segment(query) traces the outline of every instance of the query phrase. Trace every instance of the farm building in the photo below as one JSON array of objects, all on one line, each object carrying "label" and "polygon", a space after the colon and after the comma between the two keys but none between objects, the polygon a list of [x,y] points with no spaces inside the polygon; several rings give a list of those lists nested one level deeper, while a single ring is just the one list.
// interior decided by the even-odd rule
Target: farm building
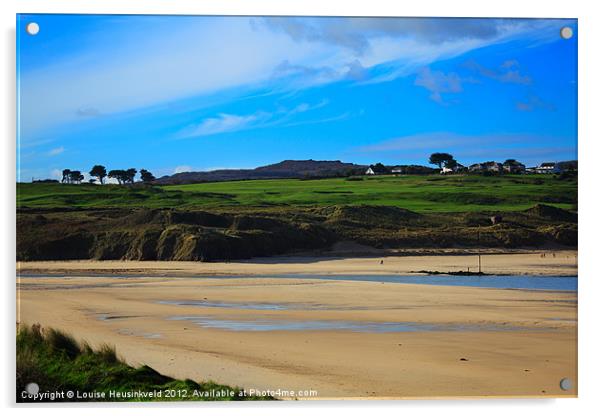
[{"label": "farm building", "polygon": [[476,173],[489,171],[490,172],[498,173],[503,172],[503,165],[500,163],[492,161],[488,161],[490,162],[479,163],[475,163],[477,164],[470,165],[469,170],[471,172],[476,172]]},{"label": "farm building", "polygon": [[389,172],[387,168],[383,165],[379,163],[378,164],[369,166],[365,173],[367,175],[379,175],[388,174]]},{"label": "farm building", "polygon": [[391,173],[396,175],[419,174],[431,174],[435,173],[439,171],[439,169],[437,169],[425,166],[417,165],[398,165],[391,168]]},{"label": "farm building", "polygon": [[547,173],[559,173],[563,172],[559,165],[555,162],[544,162],[539,165],[539,166],[535,168],[535,172],[544,174]]},{"label": "farm building", "polygon": [[467,170],[467,168],[461,164],[457,163],[457,164],[450,168],[451,167],[444,167],[442,168],[440,173],[443,174],[450,174],[463,172]]}]

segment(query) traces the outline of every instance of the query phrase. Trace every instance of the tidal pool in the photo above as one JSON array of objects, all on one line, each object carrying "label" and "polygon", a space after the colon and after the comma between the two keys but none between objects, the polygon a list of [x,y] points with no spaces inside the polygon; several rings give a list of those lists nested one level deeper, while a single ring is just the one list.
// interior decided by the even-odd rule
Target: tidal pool
[{"label": "tidal pool", "polygon": [[233,309],[256,310],[276,311],[293,310],[357,310],[380,309],[407,309],[404,307],[385,307],[381,308],[354,306],[342,306],[326,305],[314,303],[276,303],[254,302],[231,302],[211,301],[204,299],[202,300],[168,300],[158,301],[157,303],[165,305],[184,306],[189,306],[205,308],[222,308]]},{"label": "tidal pool", "polygon": [[239,319],[220,319],[208,316],[170,316],[168,320],[192,322],[200,327],[233,331],[322,331],[326,330],[334,331],[369,332],[375,333],[398,332],[452,331],[513,331],[522,330],[535,331],[549,330],[552,328],[530,328],[508,325],[474,324],[431,324],[415,322],[375,322],[332,320],[309,320],[301,321],[269,319],[257,319],[253,320]]},{"label": "tidal pool", "polygon": [[166,301],[158,301],[159,304],[182,306],[190,306],[214,308],[248,309],[251,310],[284,310],[293,309],[292,305],[269,303],[254,303],[246,302],[242,303],[199,300],[170,300]]}]

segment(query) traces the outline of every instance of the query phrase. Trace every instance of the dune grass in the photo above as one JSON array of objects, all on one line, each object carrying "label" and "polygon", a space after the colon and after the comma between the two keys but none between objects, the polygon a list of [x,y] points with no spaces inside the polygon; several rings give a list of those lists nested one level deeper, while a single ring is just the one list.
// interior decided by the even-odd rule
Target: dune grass
[{"label": "dune grass", "polygon": [[[20,325],[17,334],[16,397],[18,402],[41,401],[22,396],[28,383],[38,383],[40,392],[74,392],[74,398],[58,397],[54,401],[145,401],[196,400],[256,400],[267,399],[253,396],[245,396],[240,388],[234,388],[209,381],[198,383],[189,379],[179,380],[163,375],[145,365],[135,368],[130,366],[117,356],[115,349],[106,344],[95,350],[86,343],[79,343],[72,336],[51,328],[42,329],[39,325],[28,326]],[[118,392],[122,396],[127,392],[163,392],[159,397],[111,397],[109,392]],[[95,392],[94,397],[78,397],[77,391],[82,396],[86,393]]]},{"label": "dune grass", "polygon": [[28,184],[22,183],[17,185],[17,206],[21,208],[95,208],[134,207],[159,208],[175,207],[184,208],[204,208],[227,207],[362,205],[392,206],[423,213],[432,212],[518,211],[543,203],[566,209],[573,209],[577,201],[577,178],[563,178],[553,175],[510,175],[496,176],[466,175],[443,176],[437,175],[407,175],[366,177],[360,179],[336,178],[313,180],[299,180],[295,179],[236,181],[164,186],[71,185],[53,184]]}]

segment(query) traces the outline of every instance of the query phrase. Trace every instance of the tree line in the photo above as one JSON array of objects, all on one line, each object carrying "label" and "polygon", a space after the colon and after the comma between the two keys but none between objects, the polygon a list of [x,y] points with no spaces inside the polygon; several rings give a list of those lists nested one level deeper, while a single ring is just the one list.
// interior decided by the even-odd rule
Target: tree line
[{"label": "tree line", "polygon": [[[451,154],[447,153],[432,153],[429,159],[429,163],[438,166],[440,170],[444,167],[452,169],[457,167],[460,165]],[[514,167],[523,166],[524,168],[524,165],[515,159],[506,159],[501,165]]]},{"label": "tree line", "polygon": [[[89,183],[94,183],[99,182],[101,185],[104,184],[107,177],[116,180],[120,185],[127,184],[133,184],[135,180],[135,177],[138,172],[136,168],[122,169],[118,169],[107,171],[106,167],[102,165],[94,165],[88,174],[92,177],[89,181]],[[79,184],[84,180],[84,175],[78,170],[64,169],[62,172],[62,183]],[[152,173],[145,169],[140,169],[140,178],[144,183],[148,183],[152,182],[156,179]]]},{"label": "tree line", "polygon": [[[440,172],[444,168],[456,170],[468,170],[468,168],[460,164],[451,153],[436,152],[431,154],[428,161],[431,164],[437,166]],[[437,171],[436,169],[420,165],[398,165],[393,167],[395,173],[410,174],[431,174]],[[376,174],[386,174],[391,173],[392,168],[380,163],[370,165],[370,169]],[[524,165],[515,159],[506,159],[501,165],[505,167],[524,170]],[[496,162],[485,162],[484,165],[492,164],[496,164]]]}]

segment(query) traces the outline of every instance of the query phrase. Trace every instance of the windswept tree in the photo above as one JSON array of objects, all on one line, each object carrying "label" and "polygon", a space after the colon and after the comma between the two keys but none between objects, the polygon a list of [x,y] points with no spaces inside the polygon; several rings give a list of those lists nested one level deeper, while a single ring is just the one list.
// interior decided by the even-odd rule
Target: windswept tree
[{"label": "windswept tree", "polygon": [[81,183],[82,180],[84,180],[84,176],[82,175],[80,171],[74,170],[75,171],[70,171],[69,176],[69,182],[72,183],[77,183],[77,184]]},{"label": "windswept tree", "polygon": [[111,178],[116,179],[120,185],[128,183],[134,183],[134,178],[138,170],[131,168],[126,170],[120,169],[116,170],[112,170],[108,172],[108,177]]},{"label": "windswept tree", "polygon": [[124,170],[112,170],[108,172],[108,177],[117,180],[120,185],[124,183],[126,178],[126,174]]},{"label": "windswept tree", "polygon": [[64,169],[62,172],[62,178],[61,182],[64,183],[70,183],[70,176],[71,170],[69,169]]},{"label": "windswept tree", "polygon": [[454,159],[452,155],[448,153],[432,153],[429,159],[429,163],[435,165],[436,165],[441,169],[445,163],[448,163]]},{"label": "windswept tree", "polygon": [[107,172],[105,167],[101,165],[95,165],[89,172],[90,176],[98,178],[98,182],[99,181],[101,185],[104,184],[104,179],[107,175]]},{"label": "windswept tree", "polygon": [[149,171],[145,169],[141,169],[140,171],[140,175],[143,182],[148,183],[153,181],[156,179],[153,174]]},{"label": "windswept tree", "polygon": [[458,166],[458,162],[454,159],[451,159],[444,162],[444,166],[447,168],[452,169],[456,168]]},{"label": "windswept tree", "polygon": [[132,184],[134,183],[134,179],[137,172],[138,171],[134,168],[130,168],[125,171],[125,181],[123,182],[128,182]]}]

